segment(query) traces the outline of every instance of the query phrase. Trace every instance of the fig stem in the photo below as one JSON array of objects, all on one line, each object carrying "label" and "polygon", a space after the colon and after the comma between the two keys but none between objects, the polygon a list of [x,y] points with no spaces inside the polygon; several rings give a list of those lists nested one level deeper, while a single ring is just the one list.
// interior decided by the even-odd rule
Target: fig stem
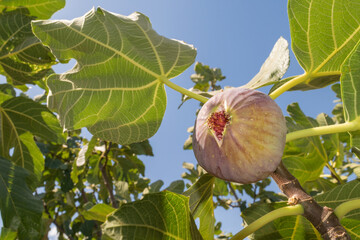
[{"label": "fig stem", "polygon": [[289,172],[282,162],[281,162],[276,170],[271,175],[283,193],[289,198],[289,202],[294,202],[299,203],[303,206],[304,210],[303,216],[312,223],[312,225],[316,228],[323,238],[325,240],[347,240],[351,239],[345,229],[340,223],[339,218],[334,214],[334,210],[330,208],[325,206],[321,206],[308,194],[304,190],[297,179]]},{"label": "fig stem", "polygon": [[321,65],[313,71],[311,72],[305,72],[304,74],[300,75],[297,76],[285,83],[268,95],[273,99],[275,99],[285,92],[299,84],[304,82],[309,79],[314,78],[328,76],[336,75],[340,75],[342,73],[339,71],[319,72],[317,72],[321,69]]},{"label": "fig stem", "polygon": [[190,91],[172,82],[166,77],[160,77],[159,80],[166,85],[176,91],[183,94],[183,95],[187,95],[187,96],[199,101],[203,103],[206,103],[208,99],[208,98],[205,97]]},{"label": "fig stem", "polygon": [[355,131],[360,129],[360,118],[358,118],[350,122],[346,122],[344,123],[325,126],[316,127],[297,131],[291,132],[286,135],[286,142],[301,138],[313,136],[330,134],[337,133]]},{"label": "fig stem", "polygon": [[239,232],[230,239],[231,240],[239,240],[243,239],[260,228],[278,218],[286,216],[301,215],[304,213],[304,209],[303,209],[302,205],[298,204],[299,205],[292,206],[288,206],[281,208],[275,210],[268,213],[254,221]]},{"label": "fig stem", "polygon": [[305,73],[304,74],[296,76],[296,77],[290,80],[275,90],[271,93],[268,95],[273,99],[275,99],[288,90],[297,85],[303,82],[309,78],[309,74]]},{"label": "fig stem", "polygon": [[351,200],[343,203],[336,207],[334,211],[335,215],[340,219],[341,219],[349,212],[353,210],[358,209],[360,208],[360,199],[354,199],[356,200]]}]

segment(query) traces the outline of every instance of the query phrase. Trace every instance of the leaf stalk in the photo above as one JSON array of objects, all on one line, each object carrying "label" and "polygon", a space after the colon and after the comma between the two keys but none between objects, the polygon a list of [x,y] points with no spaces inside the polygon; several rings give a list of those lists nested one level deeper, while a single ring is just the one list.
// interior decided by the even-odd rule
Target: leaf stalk
[{"label": "leaf stalk", "polygon": [[273,99],[275,99],[288,90],[297,85],[301,83],[310,78],[309,74],[308,73],[304,73],[304,74],[298,76],[292,79],[281,86],[271,93],[268,95]]},{"label": "leaf stalk", "polygon": [[336,216],[340,219],[341,219],[349,212],[353,210],[358,209],[360,208],[360,199],[354,199],[356,200],[351,200],[343,203],[339,205],[339,206],[335,208],[334,212]]},{"label": "leaf stalk", "polygon": [[183,95],[187,95],[187,96],[199,101],[203,103],[206,103],[208,100],[209,99],[205,97],[190,91],[172,82],[166,77],[163,77],[159,78],[159,80],[166,85],[176,91],[183,94]]},{"label": "leaf stalk", "polygon": [[330,134],[337,133],[355,131],[360,129],[360,117],[359,119],[352,120],[354,121],[344,123],[331,125],[327,126],[323,126],[306,129],[301,130],[288,133],[286,136],[286,142],[289,142],[296,139],[313,136]]},{"label": "leaf stalk", "polygon": [[241,240],[265,225],[273,221],[278,218],[286,216],[302,215],[304,212],[302,205],[298,204],[299,205],[292,206],[288,206],[278,209],[275,210],[259,218],[253,222],[243,229],[230,239],[231,240]]}]

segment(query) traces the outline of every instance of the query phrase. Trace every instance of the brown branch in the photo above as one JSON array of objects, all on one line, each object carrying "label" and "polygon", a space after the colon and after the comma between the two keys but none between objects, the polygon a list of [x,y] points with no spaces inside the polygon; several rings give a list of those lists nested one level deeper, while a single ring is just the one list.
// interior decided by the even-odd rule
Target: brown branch
[{"label": "brown branch", "polygon": [[231,192],[234,196],[236,200],[237,204],[238,205],[234,206],[230,204],[231,207],[238,207],[240,210],[241,211],[240,205],[239,198],[234,188],[232,187],[231,182],[227,182],[228,185]]},{"label": "brown branch", "polygon": [[325,206],[325,207],[320,206],[311,196],[307,194],[300,184],[298,180],[291,174],[281,162],[280,164],[273,174],[271,175],[281,190],[289,199],[289,204],[293,205],[299,203],[303,206],[304,210],[303,216],[308,219],[319,232],[324,240],[347,240],[351,239],[350,237],[334,213],[333,209]]},{"label": "brown branch", "polygon": [[66,236],[68,239],[73,240],[75,239],[70,235],[68,235],[65,231],[63,227],[56,222],[57,216],[57,214],[55,214],[55,218],[53,219],[47,207],[47,205],[43,200],[43,204],[45,212],[48,216],[49,218],[56,227],[58,231],[59,232]]},{"label": "brown branch", "polygon": [[[106,142],[105,143],[105,150],[100,157],[99,165],[102,173],[102,177],[105,185],[109,194],[111,203],[114,208],[118,208],[118,204],[113,193],[113,190],[110,184],[110,182],[109,178],[107,174],[107,170],[106,170],[108,159],[108,153],[110,152],[111,148],[111,143],[110,141],[108,146]],[[105,161],[104,165],[102,165],[101,160],[104,159],[105,159]]]}]

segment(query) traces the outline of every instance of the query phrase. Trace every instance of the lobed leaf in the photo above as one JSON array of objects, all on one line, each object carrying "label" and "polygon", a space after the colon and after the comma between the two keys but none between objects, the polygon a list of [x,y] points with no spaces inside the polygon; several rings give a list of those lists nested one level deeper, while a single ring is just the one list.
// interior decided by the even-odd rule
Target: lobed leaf
[{"label": "lobed leaf", "polygon": [[49,76],[47,82],[50,92],[48,99],[49,107],[57,110],[62,126],[66,129],[78,129],[86,126],[94,136],[109,141],[116,142],[123,145],[142,141],[154,135],[159,127],[163,117],[166,105],[166,96],[163,81],[174,77],[181,73],[193,63],[197,51],[191,46],[179,41],[171,40],[159,35],[152,29],[149,19],[141,13],[134,13],[128,16],[111,13],[98,7],[97,11],[93,9],[82,17],[70,21],[64,20],[36,21],[32,23],[34,33],[45,45],[49,46],[60,61],[66,61],[72,58],[77,60],[76,66],[71,70],[63,74]]},{"label": "lobed leaf", "polygon": [[26,169],[40,179],[44,166],[44,159],[33,138],[33,135],[49,141],[62,142],[61,133],[61,129],[56,118],[45,106],[35,102],[30,99],[22,97],[14,97],[1,103],[0,108],[0,156],[10,159],[13,163]]},{"label": "lobed leaf", "polygon": [[112,239],[147,239],[151,240],[164,239],[186,239],[191,240],[202,239],[200,234],[197,229],[194,221],[191,216],[189,206],[189,201],[187,197],[166,191],[164,192],[150,194],[146,194],[142,200],[122,205],[118,210],[108,216],[106,222],[102,225],[103,233],[108,237]]},{"label": "lobed leaf", "polygon": [[2,0],[0,3],[0,13],[5,8],[9,10],[20,8],[24,8],[28,9],[31,15],[37,17],[41,19],[47,19],[51,17],[53,13],[54,13],[59,10],[65,6],[65,0]]},{"label": "lobed leaf", "polygon": [[318,0],[308,1],[294,0],[290,0],[288,6],[290,28],[292,43],[292,48],[297,59],[306,72],[312,75],[310,79],[295,88],[304,90],[324,87],[340,79],[340,68],[345,59],[360,39],[360,3],[356,0],[342,0],[338,1]]},{"label": "lobed leaf", "polygon": [[[31,22],[34,18],[27,15],[25,10],[15,10],[10,12],[4,12],[0,13],[0,22],[2,23],[0,29],[0,74],[5,75],[8,82],[14,85],[22,85],[41,80],[50,73],[52,73],[51,66],[56,63],[54,57],[49,50],[49,49],[42,45],[40,41],[33,35],[31,28]],[[0,9],[2,3],[0,1]]]}]

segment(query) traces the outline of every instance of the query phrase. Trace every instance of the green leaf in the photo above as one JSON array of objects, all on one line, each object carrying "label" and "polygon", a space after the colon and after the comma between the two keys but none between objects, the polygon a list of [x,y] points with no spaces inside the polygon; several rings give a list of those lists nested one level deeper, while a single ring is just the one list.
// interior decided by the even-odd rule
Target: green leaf
[{"label": "green leaf", "polygon": [[[328,161],[328,156],[323,144],[319,136],[315,136],[292,141],[287,143],[285,149],[283,157],[284,163],[291,173],[302,183],[316,180],[322,172],[324,166]],[[293,131],[310,128],[319,126],[316,120],[306,116],[301,110],[297,102],[288,106],[287,110],[291,118],[286,116],[288,130],[291,132]]]},{"label": "green leaf", "polygon": [[156,181],[151,184],[150,183],[149,189],[149,193],[154,193],[159,192],[161,188],[164,184],[165,183],[161,180],[158,180]]},{"label": "green leaf", "polygon": [[[8,82],[14,85],[22,85],[30,83],[34,83],[34,81],[40,80],[52,72],[51,66],[56,63],[54,57],[49,50],[49,49],[42,45],[40,41],[33,35],[31,28],[31,22],[34,18],[26,15],[25,10],[18,10],[14,11],[0,13],[0,22],[3,23],[0,32],[0,73],[6,76]],[[0,9],[2,3],[0,1]]]},{"label": "green leaf", "polygon": [[[360,99],[357,93],[360,89],[360,83],[359,79],[360,75],[360,40],[358,45],[345,61],[341,69],[342,74],[340,79],[341,85],[341,94],[343,102],[344,116],[346,122],[351,122],[360,117],[360,109],[358,105]],[[355,148],[359,150],[360,148],[360,131],[353,132],[349,132],[350,136],[350,145]]]},{"label": "green leaf", "polygon": [[51,91],[48,98],[49,107],[57,110],[62,126],[66,129],[78,129],[86,126],[94,136],[109,141],[116,142],[123,145],[142,141],[154,135],[159,127],[163,117],[166,105],[166,95],[163,82],[180,74],[192,64],[197,51],[191,46],[179,41],[171,40],[159,35],[152,29],[149,19],[141,13],[134,13],[128,16],[111,13],[99,8],[97,10],[93,9],[84,16],[70,21],[63,20],[55,21],[33,21],[33,30],[38,38],[42,40],[45,45],[49,46],[60,61],[66,61],[72,58],[77,60],[76,67],[64,74],[50,76],[47,81],[48,86]]},{"label": "green leaf", "polygon": [[0,156],[10,159],[17,165],[22,167],[33,173],[40,179],[42,171],[44,167],[44,159],[33,138],[34,135],[47,140],[62,143],[61,133],[61,129],[56,118],[45,106],[35,102],[30,99],[22,97],[15,97],[3,102],[0,106],[0,120],[1,124],[0,137]]},{"label": "green leaf", "polygon": [[184,191],[185,185],[183,180],[178,180],[171,182],[171,183],[165,190],[173,192],[178,194],[182,194]]},{"label": "green leaf", "polygon": [[189,197],[190,208],[191,212],[194,217],[194,219],[199,218],[200,220],[200,226],[199,230],[204,240],[214,240],[214,228],[215,222],[213,200],[213,186],[216,178],[209,174],[205,174],[200,177],[196,183],[191,186],[188,190],[184,192],[184,195]]},{"label": "green leaf", "polygon": [[154,156],[153,151],[152,153],[152,148],[148,140],[145,140],[145,141],[137,143],[129,144],[131,145],[127,146],[130,150],[131,153],[134,154],[139,155]]},{"label": "green leaf", "polygon": [[288,46],[288,42],[284,38],[280,37],[274,46],[269,56],[263,64],[259,72],[245,85],[240,87],[255,89],[268,85],[278,82],[283,76],[286,72],[288,68],[290,63],[290,59]]},{"label": "green leaf", "polygon": [[200,234],[197,229],[194,221],[191,216],[189,206],[189,200],[187,197],[166,191],[163,192],[145,195],[142,200],[122,205],[120,208],[113,213],[107,216],[106,222],[102,225],[103,233],[107,236],[113,239],[147,239],[151,240],[164,239],[202,239]]},{"label": "green leaf", "polygon": [[107,215],[108,215],[115,211],[116,209],[106,204],[101,203],[93,206],[93,207],[86,211],[81,211],[82,216],[86,219],[89,220],[94,220],[102,222],[105,222],[106,220]]},{"label": "green leaf", "polygon": [[13,229],[14,230],[18,230],[19,238],[22,239],[39,239],[40,224],[43,208],[42,202],[32,194],[26,182],[28,177],[30,174],[26,169],[16,166],[7,159],[0,157],[0,209],[4,227]]},{"label": "green leaf", "polygon": [[[317,231],[308,220],[301,216],[292,216],[290,217],[282,217],[266,225],[258,230],[253,234],[252,239],[295,239],[299,240],[318,239],[322,239]],[[340,185],[325,193],[317,196],[314,199],[321,205],[330,207],[334,209],[340,204],[350,200],[360,198],[360,180],[355,180],[345,184]],[[252,222],[262,216],[278,208],[286,206],[286,202],[280,202],[282,203],[266,204],[255,204],[245,210],[242,214],[247,224]],[[341,223],[346,229],[353,239],[357,239],[360,235],[360,209],[349,212],[341,221]]]},{"label": "green leaf", "polygon": [[2,227],[0,233],[1,231],[0,239],[3,240],[15,240],[17,236],[17,232],[10,230],[12,229]]},{"label": "green leaf", "polygon": [[321,88],[339,80],[340,74],[340,68],[345,59],[360,39],[360,8],[358,0],[341,0],[337,1],[323,0],[304,1],[294,0],[290,0],[288,4],[288,8],[292,46],[293,51],[300,64],[309,76],[306,81],[291,90],[299,89],[305,90]]},{"label": "green leaf", "polygon": [[206,92],[210,89],[211,86],[212,90],[217,90],[221,89],[221,87],[216,85],[217,81],[221,81],[226,78],[222,74],[222,73],[221,69],[217,68],[211,68],[207,65],[203,65],[202,63],[198,62],[195,65],[195,73],[190,76],[191,80],[195,83],[194,88],[201,91]]},{"label": "green leaf", "polygon": [[32,16],[39,17],[37,18],[43,19],[47,19],[51,17],[53,13],[54,13],[59,10],[65,6],[65,0],[2,0],[0,3],[0,13],[5,8],[9,10],[20,8],[27,8]]}]

